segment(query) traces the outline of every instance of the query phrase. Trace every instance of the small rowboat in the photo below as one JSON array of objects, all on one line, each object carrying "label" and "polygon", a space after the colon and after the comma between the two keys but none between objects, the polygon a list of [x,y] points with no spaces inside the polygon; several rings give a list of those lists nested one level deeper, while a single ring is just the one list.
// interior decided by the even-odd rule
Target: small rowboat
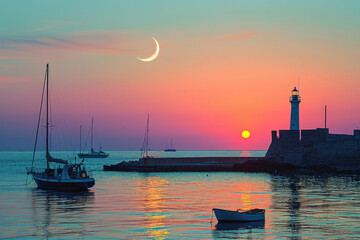
[{"label": "small rowboat", "polygon": [[218,222],[239,222],[260,221],[264,221],[265,219],[265,210],[263,209],[252,209],[248,211],[245,211],[241,212],[240,209],[236,211],[235,211],[213,208],[213,212],[214,212]]}]

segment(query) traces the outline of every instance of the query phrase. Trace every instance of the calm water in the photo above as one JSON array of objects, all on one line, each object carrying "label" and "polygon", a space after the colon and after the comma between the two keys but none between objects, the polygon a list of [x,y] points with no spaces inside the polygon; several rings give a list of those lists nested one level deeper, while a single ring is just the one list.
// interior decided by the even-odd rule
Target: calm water
[{"label": "calm water", "polygon": [[[284,177],[265,174],[234,173],[149,173],[103,172],[102,165],[127,160],[136,160],[140,153],[135,151],[113,151],[109,159],[88,159],[87,165],[96,180],[96,185],[91,191],[80,193],[64,193],[45,191],[36,189],[33,183],[25,187],[26,175],[24,166],[30,166],[31,152],[0,152],[0,238],[4,238],[101,239],[182,239],[186,238],[209,239],[312,239],[324,238],[329,239],[360,239],[360,179],[356,177],[314,177],[304,176]],[[212,207],[231,209],[266,208],[266,219],[264,223],[228,225],[217,225],[216,218],[211,225]],[[174,153],[154,152],[155,156],[263,156],[265,151],[181,151]],[[74,152],[57,152],[55,156],[70,157]]]}]

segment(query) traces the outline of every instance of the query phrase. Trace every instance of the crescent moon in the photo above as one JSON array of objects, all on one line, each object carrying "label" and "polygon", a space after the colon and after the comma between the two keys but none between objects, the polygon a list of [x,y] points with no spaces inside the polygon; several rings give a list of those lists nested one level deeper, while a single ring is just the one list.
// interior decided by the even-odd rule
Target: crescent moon
[{"label": "crescent moon", "polygon": [[160,50],[159,44],[158,44],[157,40],[153,37],[151,38],[155,41],[156,45],[156,50],[153,55],[148,58],[143,59],[138,57],[137,58],[142,61],[147,62],[153,61],[154,60],[158,57]]}]

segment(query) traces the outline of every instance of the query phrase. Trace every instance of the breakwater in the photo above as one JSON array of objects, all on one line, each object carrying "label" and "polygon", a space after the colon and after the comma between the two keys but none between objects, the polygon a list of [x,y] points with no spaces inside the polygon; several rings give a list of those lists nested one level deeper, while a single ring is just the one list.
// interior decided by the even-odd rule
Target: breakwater
[{"label": "breakwater", "polygon": [[360,175],[360,171],[355,169],[349,170],[340,169],[321,164],[313,165],[296,165],[289,163],[279,162],[273,159],[264,157],[181,157],[177,158],[142,158],[136,161],[123,161],[114,165],[103,165],[103,171],[145,172],[251,172],[275,174],[288,175],[325,175],[329,174],[333,175],[342,174],[355,174]]},{"label": "breakwater", "polygon": [[161,172],[182,171],[193,172],[216,171],[238,171],[239,166],[246,163],[251,162],[262,160],[265,158],[263,157],[188,157],[166,158],[156,158],[149,157],[145,158],[141,158],[136,161],[124,161],[114,165],[104,165],[103,170],[106,171],[127,171],[150,172]]}]

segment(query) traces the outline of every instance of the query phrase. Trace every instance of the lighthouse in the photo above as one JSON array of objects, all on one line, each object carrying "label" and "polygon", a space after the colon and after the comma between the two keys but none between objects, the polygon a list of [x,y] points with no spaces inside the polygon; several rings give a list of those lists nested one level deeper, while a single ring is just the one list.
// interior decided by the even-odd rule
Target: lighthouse
[{"label": "lighthouse", "polygon": [[295,86],[294,89],[292,91],[292,95],[291,95],[289,100],[291,104],[291,117],[290,126],[290,130],[299,130],[299,105],[301,101],[301,97],[299,95],[299,91],[298,91]]}]

